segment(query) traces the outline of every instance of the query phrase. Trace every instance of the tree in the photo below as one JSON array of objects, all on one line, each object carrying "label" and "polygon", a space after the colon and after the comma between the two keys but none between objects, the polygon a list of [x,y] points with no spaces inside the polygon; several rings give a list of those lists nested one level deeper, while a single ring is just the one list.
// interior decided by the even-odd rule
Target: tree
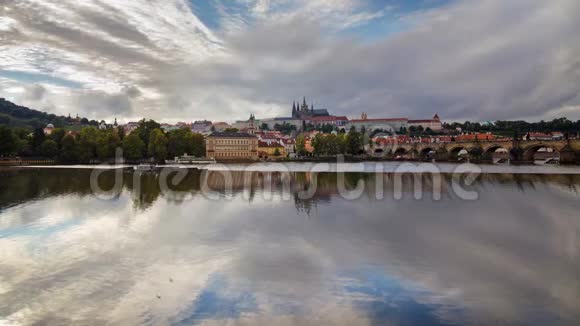
[{"label": "tree", "polygon": [[318,133],[318,135],[317,133],[312,141],[313,153],[313,154],[317,156],[323,155],[327,153],[326,146],[326,138],[323,133]]},{"label": "tree", "polygon": [[362,137],[360,133],[355,130],[351,129],[347,135],[346,138],[346,149],[347,153],[352,155],[356,155],[360,152],[362,144]]},{"label": "tree", "polygon": [[57,143],[59,145],[66,134],[65,130],[61,128],[57,128],[53,130],[49,137],[51,139]]},{"label": "tree", "polygon": [[120,140],[118,136],[117,132],[112,129],[106,129],[108,130],[103,130],[99,133],[96,144],[96,152],[99,159],[104,160],[113,157],[115,153],[116,148],[120,145]]},{"label": "tree", "polygon": [[161,161],[165,160],[167,157],[167,145],[168,143],[167,138],[164,133],[161,129],[154,129],[151,133],[149,138],[148,151],[149,156],[155,157],[156,160]]},{"label": "tree", "polygon": [[57,156],[58,152],[58,145],[55,141],[51,139],[47,139],[41,144],[39,149],[40,153],[42,156],[52,158]]},{"label": "tree", "polygon": [[162,128],[160,124],[153,120],[146,120],[144,119],[140,121],[138,127],[132,132],[137,134],[143,142],[144,143],[147,148],[150,140],[150,136],[153,130]]},{"label": "tree", "polygon": [[204,157],[206,153],[205,141],[204,136],[198,133],[193,133],[192,136],[192,146],[190,150],[192,154],[193,155],[197,157]]},{"label": "tree", "polygon": [[123,139],[122,146],[125,159],[126,158],[129,160],[137,160],[143,158],[143,153],[145,149],[145,145],[139,136],[135,133],[131,133]]},{"label": "tree", "polygon": [[273,153],[274,156],[280,156],[281,154],[279,149],[277,148],[276,147]]},{"label": "tree", "polygon": [[266,123],[262,123],[260,127],[261,130],[269,130],[268,124]]},{"label": "tree", "polygon": [[83,162],[88,162],[96,157],[96,153],[97,141],[99,135],[99,131],[97,128],[90,126],[92,127],[86,127],[82,129],[79,135],[79,159]]},{"label": "tree", "polygon": [[35,128],[31,141],[31,144],[32,150],[38,153],[40,145],[43,143],[46,138],[44,132],[43,128]]},{"label": "tree", "polygon": [[16,136],[13,131],[9,128],[5,126],[0,126],[0,156],[10,155],[17,151],[18,147],[18,140]]},{"label": "tree", "polygon": [[332,134],[330,134],[325,136],[326,140],[326,154],[331,156],[335,156],[341,153],[342,153],[342,138],[339,136]]},{"label": "tree", "polygon": [[120,141],[121,141],[125,138],[126,134],[125,131],[122,127],[118,127],[117,130],[117,134]]},{"label": "tree", "polygon": [[170,131],[167,135],[168,140],[167,147],[168,155],[171,157],[176,157],[185,154],[185,153],[192,154],[193,144],[193,140],[192,133],[190,129],[181,128],[181,129],[174,130]]},{"label": "tree", "polygon": [[299,135],[296,139],[296,150],[297,154],[301,156],[305,156],[307,153],[305,146],[306,140],[304,136],[305,135]]},{"label": "tree", "polygon": [[79,155],[78,144],[75,138],[70,135],[65,135],[61,141],[61,149],[59,157],[63,162],[68,163],[76,163],[79,159]]},{"label": "tree", "polygon": [[240,130],[236,128],[226,128],[224,131],[225,132],[236,133]]},{"label": "tree", "polygon": [[192,133],[191,130],[183,128],[185,129],[181,129],[170,131],[167,135],[167,152],[170,157],[175,157],[180,156],[186,153],[197,157],[201,157],[205,156],[205,141],[203,135],[196,133]]}]

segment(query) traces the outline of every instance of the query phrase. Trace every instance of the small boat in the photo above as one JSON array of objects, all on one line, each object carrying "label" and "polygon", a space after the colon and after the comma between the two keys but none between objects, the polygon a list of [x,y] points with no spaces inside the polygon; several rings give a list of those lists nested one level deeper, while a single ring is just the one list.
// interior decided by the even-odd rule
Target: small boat
[{"label": "small boat", "polygon": [[184,156],[179,157],[175,157],[175,159],[173,160],[166,160],[165,163],[168,164],[215,164],[216,160],[212,158],[207,158],[191,156],[186,154],[182,155]]},{"label": "small boat", "polygon": [[133,168],[135,171],[146,172],[152,171],[154,168],[155,167],[151,164],[139,164],[138,166],[134,166]]}]

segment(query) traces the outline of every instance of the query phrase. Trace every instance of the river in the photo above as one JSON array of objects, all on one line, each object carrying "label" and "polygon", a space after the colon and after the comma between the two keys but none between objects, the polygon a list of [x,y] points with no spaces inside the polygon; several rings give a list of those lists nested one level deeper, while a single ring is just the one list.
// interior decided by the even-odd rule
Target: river
[{"label": "river", "polygon": [[366,168],[354,173],[314,172],[294,167],[283,172],[245,173],[239,166],[226,176],[219,167],[208,171],[188,170],[138,174],[128,171],[100,171],[97,179],[90,169],[0,169],[0,325],[347,325],[560,324],[575,324],[580,318],[580,174],[567,172],[543,174],[536,171],[496,171],[456,176],[450,170],[439,176],[385,173]]}]

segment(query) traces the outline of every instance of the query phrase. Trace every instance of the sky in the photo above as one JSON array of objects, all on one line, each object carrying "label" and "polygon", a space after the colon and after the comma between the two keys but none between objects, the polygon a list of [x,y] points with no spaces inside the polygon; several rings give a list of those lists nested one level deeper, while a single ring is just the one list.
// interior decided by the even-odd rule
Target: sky
[{"label": "sky", "polygon": [[547,120],[564,116],[574,120],[580,119],[580,2],[576,0],[176,0],[0,0],[0,96],[22,105],[56,114],[85,116],[94,119],[127,121],[149,118],[164,122],[191,121],[201,119],[232,122],[238,119],[247,119],[252,113],[261,118],[290,115],[292,102],[306,96],[318,109],[327,108],[332,114],[358,117],[365,111],[370,118],[389,117],[430,118],[436,113],[445,121],[490,121],[505,119]]}]

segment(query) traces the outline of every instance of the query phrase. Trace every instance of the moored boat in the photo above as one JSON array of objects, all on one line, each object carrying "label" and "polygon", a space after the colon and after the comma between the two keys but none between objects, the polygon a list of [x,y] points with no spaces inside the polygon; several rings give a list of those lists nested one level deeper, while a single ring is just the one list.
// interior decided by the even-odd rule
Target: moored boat
[{"label": "moored boat", "polygon": [[179,157],[175,157],[175,159],[173,160],[166,160],[165,163],[168,164],[212,164],[216,163],[216,160],[212,158],[197,157],[185,154],[183,156]]}]

